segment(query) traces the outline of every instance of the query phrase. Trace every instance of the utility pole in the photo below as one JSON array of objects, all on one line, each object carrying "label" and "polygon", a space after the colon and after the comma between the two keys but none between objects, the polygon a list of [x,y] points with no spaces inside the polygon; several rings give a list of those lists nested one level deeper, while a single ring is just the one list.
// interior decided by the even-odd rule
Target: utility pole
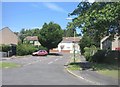
[{"label": "utility pole", "polygon": [[[75,26],[73,30],[74,30],[74,35],[73,48],[73,52],[74,64],[76,62],[75,59]],[[66,18],[66,20],[72,20],[74,18]]]}]

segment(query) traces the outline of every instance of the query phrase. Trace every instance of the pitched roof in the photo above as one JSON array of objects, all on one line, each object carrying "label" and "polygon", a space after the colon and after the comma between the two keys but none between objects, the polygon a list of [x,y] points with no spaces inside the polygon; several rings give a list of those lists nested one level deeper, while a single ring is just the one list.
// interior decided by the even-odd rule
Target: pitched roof
[{"label": "pitched roof", "polygon": [[11,31],[9,27],[5,27],[1,29],[0,32],[0,38],[1,36],[0,40],[0,44],[8,44],[6,45],[13,44],[17,44],[19,40],[19,38],[16,34],[15,35],[13,31]]},{"label": "pitched roof", "polygon": [[105,37],[101,39],[101,42],[103,42],[109,38],[109,36],[105,36]]},{"label": "pitched roof", "polygon": [[63,37],[62,43],[66,43],[75,42],[79,42],[82,37]]},{"label": "pitched roof", "polygon": [[31,41],[29,40],[33,41],[37,40],[38,42],[38,37],[36,36],[28,36],[24,39],[27,40],[28,40]]},{"label": "pitched roof", "polygon": [[5,27],[1,29],[0,32],[6,31],[10,31],[12,33],[17,37],[19,36],[17,35],[8,27]]}]

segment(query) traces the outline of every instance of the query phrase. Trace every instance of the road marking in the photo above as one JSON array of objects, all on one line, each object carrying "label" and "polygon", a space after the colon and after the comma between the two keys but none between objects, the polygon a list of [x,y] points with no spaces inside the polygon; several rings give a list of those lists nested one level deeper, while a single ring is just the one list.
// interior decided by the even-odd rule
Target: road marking
[{"label": "road marking", "polygon": [[53,61],[57,61],[59,59],[56,59]]},{"label": "road marking", "polygon": [[53,61],[52,61],[47,64],[49,64],[53,63]]},{"label": "road marking", "polygon": [[26,66],[29,65],[34,64],[41,61],[42,60],[37,61],[36,59],[34,62],[28,63],[22,66]]}]

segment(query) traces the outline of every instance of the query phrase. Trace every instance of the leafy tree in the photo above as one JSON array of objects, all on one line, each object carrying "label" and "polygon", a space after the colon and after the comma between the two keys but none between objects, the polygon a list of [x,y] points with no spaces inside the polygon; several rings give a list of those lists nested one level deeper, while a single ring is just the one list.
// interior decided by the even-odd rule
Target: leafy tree
[{"label": "leafy tree", "polygon": [[[76,15],[77,17],[73,19],[73,22],[71,24],[75,25],[75,27],[79,27],[82,31],[83,34],[86,34],[87,33],[96,44],[101,44],[100,43],[100,41],[104,36],[111,35],[112,37],[116,34],[120,35],[120,2],[96,2],[92,3],[86,2],[81,2],[77,7],[70,15]],[[98,46],[100,45],[96,45]]]},{"label": "leafy tree", "polygon": [[26,36],[26,34],[24,33],[26,33],[24,28],[23,28],[18,35],[19,35],[19,37],[21,41],[22,44],[24,40],[24,39]]},{"label": "leafy tree", "polygon": [[79,45],[80,45],[82,55],[85,51],[84,48],[86,47],[90,47],[91,45],[95,45],[96,46],[95,42],[93,40],[89,35],[86,34],[85,33],[80,41]]},{"label": "leafy tree", "polygon": [[74,37],[74,33],[75,31],[75,36],[77,36],[77,31],[76,33],[75,25],[72,24],[74,23],[68,22],[68,24],[66,28],[67,28],[66,33],[66,37]]},{"label": "leafy tree", "polygon": [[59,25],[55,23],[51,22],[49,24],[45,23],[44,24],[41,30],[40,29],[39,42],[40,42],[42,46],[46,47],[48,50],[48,54],[49,52],[49,50],[53,48],[56,48],[58,45],[62,40],[63,31]]},{"label": "leafy tree", "polygon": [[64,29],[63,32],[63,37],[67,37],[66,32],[67,34],[67,30]]},{"label": "leafy tree", "polygon": [[28,36],[39,36],[40,32],[40,29],[38,28],[34,28],[36,29],[22,29],[18,35],[19,35],[19,39],[20,37],[22,44],[23,42],[25,37]]}]

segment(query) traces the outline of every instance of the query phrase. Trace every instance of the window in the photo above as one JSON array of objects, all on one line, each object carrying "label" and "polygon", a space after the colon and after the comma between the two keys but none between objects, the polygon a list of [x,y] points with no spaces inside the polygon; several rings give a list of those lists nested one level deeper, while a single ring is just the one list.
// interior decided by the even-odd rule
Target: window
[{"label": "window", "polygon": [[33,41],[30,41],[31,44],[33,44]]}]

